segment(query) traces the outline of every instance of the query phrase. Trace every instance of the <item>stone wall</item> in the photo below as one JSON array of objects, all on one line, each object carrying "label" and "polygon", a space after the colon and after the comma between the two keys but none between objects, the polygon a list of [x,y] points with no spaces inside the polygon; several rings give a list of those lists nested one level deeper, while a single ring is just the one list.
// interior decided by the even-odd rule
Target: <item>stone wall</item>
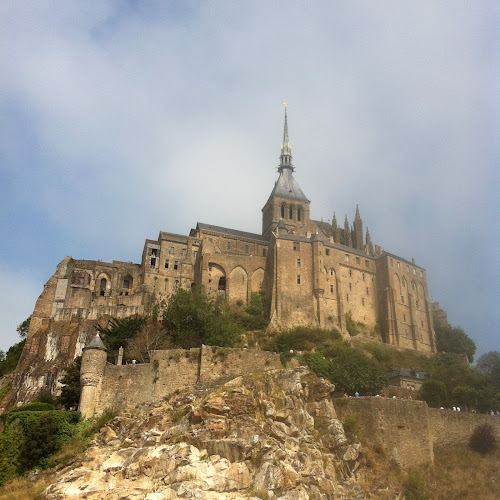
[{"label": "stone wall", "polygon": [[344,420],[347,415],[355,415],[359,421],[361,433],[373,442],[379,442],[386,450],[388,454],[404,467],[433,462],[433,443],[428,422],[428,408],[426,402],[374,397],[362,397],[358,398],[344,398],[335,400],[334,405],[340,419]]},{"label": "stone wall", "polygon": [[480,424],[487,423],[493,426],[496,430],[498,439],[500,439],[500,417],[466,412],[458,412],[450,410],[442,410],[434,408],[428,408],[428,419],[430,430],[433,440],[434,446],[452,445],[456,444],[467,443],[474,429]]},{"label": "stone wall", "polygon": [[102,368],[102,379],[95,394],[95,402],[81,411],[88,417],[95,411],[99,413],[108,407],[117,410],[153,401],[158,401],[177,390],[194,386],[198,384],[209,384],[249,373],[281,368],[280,355],[273,353],[248,349],[223,348],[204,346],[200,349],[176,349],[152,351],[150,363],[140,364],[116,365],[106,363]]},{"label": "stone wall", "polygon": [[426,402],[376,397],[360,397],[358,398],[343,398],[334,400],[334,405],[340,419],[344,420],[347,415],[352,415],[358,417],[361,433],[374,442],[379,442],[396,461],[404,467],[433,462],[434,447],[466,444],[477,425],[484,423],[490,423],[495,429],[500,439],[500,417],[447,410],[428,408]]}]

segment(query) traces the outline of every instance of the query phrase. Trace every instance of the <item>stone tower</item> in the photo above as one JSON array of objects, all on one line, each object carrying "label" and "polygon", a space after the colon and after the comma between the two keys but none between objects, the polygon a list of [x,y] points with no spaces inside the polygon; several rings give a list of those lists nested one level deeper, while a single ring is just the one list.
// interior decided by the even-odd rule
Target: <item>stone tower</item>
[{"label": "stone tower", "polygon": [[89,418],[94,414],[101,387],[107,360],[107,351],[98,333],[83,350],[81,368],[80,374],[81,390],[79,409],[83,417]]},{"label": "stone tower", "polygon": [[269,198],[262,210],[263,215],[262,224],[262,234],[266,239],[270,239],[270,234],[277,226],[281,219],[290,234],[302,234],[310,224],[310,202],[304,194],[293,176],[294,168],[292,162],[291,146],[288,135],[287,110],[285,106],[285,114],[283,140],[281,146],[280,163],[278,169],[279,177]]}]

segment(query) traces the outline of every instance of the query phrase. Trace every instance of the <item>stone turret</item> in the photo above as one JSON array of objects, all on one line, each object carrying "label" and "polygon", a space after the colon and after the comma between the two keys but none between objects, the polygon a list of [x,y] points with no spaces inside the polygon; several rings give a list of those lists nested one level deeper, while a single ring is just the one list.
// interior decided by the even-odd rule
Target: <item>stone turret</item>
[{"label": "stone turret", "polygon": [[363,238],[363,225],[359,210],[358,205],[356,205],[356,212],[354,221],[353,226],[353,247],[359,250],[363,251],[364,247]]},{"label": "stone turret", "polygon": [[347,247],[352,247],[352,242],[351,233],[348,220],[347,215],[345,216],[344,227],[344,245],[349,246]]},{"label": "stone turret", "polygon": [[101,387],[107,360],[107,350],[98,333],[83,349],[80,375],[81,391],[79,409],[83,417],[89,418],[94,414]]}]

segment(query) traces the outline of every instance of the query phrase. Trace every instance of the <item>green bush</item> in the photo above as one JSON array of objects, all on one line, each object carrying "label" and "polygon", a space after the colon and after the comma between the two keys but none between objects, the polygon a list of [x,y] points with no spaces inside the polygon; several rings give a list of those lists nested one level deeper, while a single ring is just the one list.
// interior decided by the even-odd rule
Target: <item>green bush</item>
[{"label": "green bush", "polygon": [[420,390],[420,398],[425,401],[426,401],[429,406],[434,407],[439,407],[446,404],[447,398],[447,392],[445,384],[441,380],[431,379],[424,381]]},{"label": "green bush", "polygon": [[66,409],[75,408],[78,406],[81,392],[80,378],[81,356],[78,356],[66,369],[66,373],[61,380],[62,387],[60,395],[56,402],[61,405]]},{"label": "green bush", "polygon": [[146,322],[146,318],[137,316],[120,319],[116,318],[111,318],[107,327],[105,328],[98,326],[96,326],[97,331],[101,334],[102,340],[108,351],[108,362],[114,362],[117,354],[120,347],[127,348],[129,342],[137,336]]},{"label": "green bush", "polygon": [[403,485],[405,497],[406,500],[426,500],[430,498],[428,492],[426,481],[424,476],[418,471],[411,470]]},{"label": "green bush", "polygon": [[343,423],[343,427],[345,435],[349,442],[353,442],[358,439],[359,427],[359,421],[357,417],[352,415],[346,415]]},{"label": "green bush", "polygon": [[0,361],[0,376],[2,376],[13,372],[16,368],[24,347],[26,340],[24,340],[10,347],[6,354],[4,359]]},{"label": "green bush", "polygon": [[496,433],[494,427],[488,423],[484,423],[477,426],[474,430],[469,441],[469,446],[472,450],[482,454],[486,454],[491,453],[495,450],[497,446],[497,442]]},{"label": "green bush", "polygon": [[1,416],[2,419],[7,417],[13,414],[21,412],[38,411],[45,411],[56,410],[55,405],[51,403],[39,402],[33,402],[19,407],[15,407],[9,410],[9,412]]},{"label": "green bush", "polygon": [[351,336],[355,336],[359,334],[359,330],[358,326],[354,320],[353,320],[351,311],[348,311],[345,315],[346,324],[346,328],[348,332]]},{"label": "green bush", "polygon": [[325,343],[341,339],[341,334],[337,329],[325,330],[317,328],[303,327],[296,327],[294,329],[282,332],[277,335],[263,347],[264,349],[275,352],[289,352],[290,350],[299,351],[306,351],[321,347]]}]

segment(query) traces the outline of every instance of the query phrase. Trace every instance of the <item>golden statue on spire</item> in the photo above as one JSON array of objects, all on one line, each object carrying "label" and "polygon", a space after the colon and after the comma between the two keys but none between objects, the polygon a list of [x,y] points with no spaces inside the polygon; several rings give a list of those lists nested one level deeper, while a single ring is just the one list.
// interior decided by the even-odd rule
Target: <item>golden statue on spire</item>
[{"label": "golden statue on spire", "polygon": [[287,109],[288,103],[287,101],[283,101],[283,106],[284,104],[285,109]]}]

